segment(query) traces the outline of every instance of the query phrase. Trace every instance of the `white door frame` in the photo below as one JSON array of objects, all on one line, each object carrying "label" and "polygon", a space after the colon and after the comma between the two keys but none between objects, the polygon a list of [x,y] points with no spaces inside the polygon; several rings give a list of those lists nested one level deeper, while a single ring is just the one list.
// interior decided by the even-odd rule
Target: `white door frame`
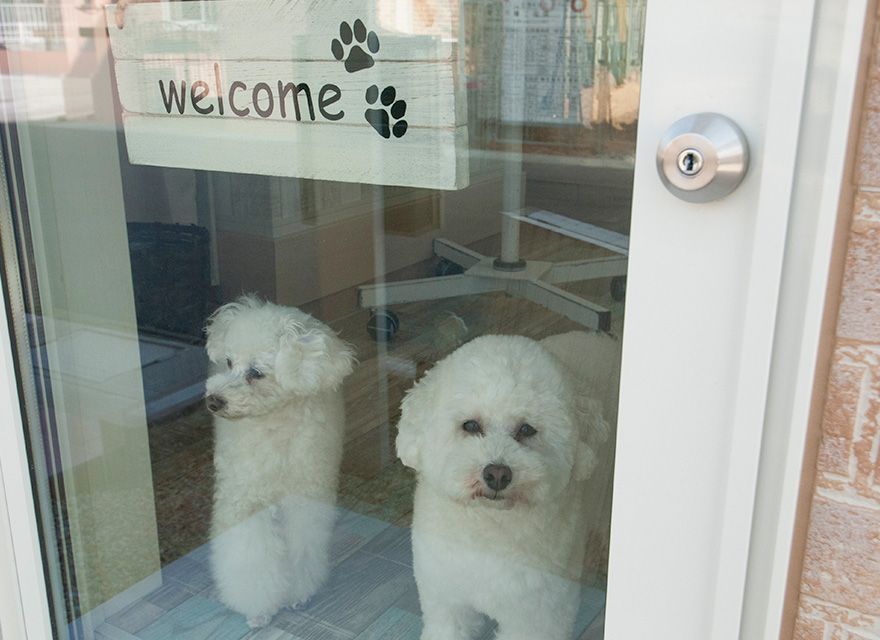
[{"label": "white door frame", "polygon": [[[701,3],[649,1],[642,94],[645,107],[640,116],[618,442],[606,634],[608,640],[775,638],[780,624],[808,411],[810,402],[833,233],[846,156],[866,2],[818,0],[816,8],[801,0],[745,0],[715,4],[711,11],[725,23],[724,34],[705,29],[708,0]],[[0,587],[0,624],[6,637],[48,638],[52,636],[9,334],[0,330]],[[684,114],[715,110],[733,118],[747,132],[754,163],[744,184],[728,198],[708,205],[685,204],[665,192],[654,169],[655,146],[665,128]],[[822,66],[838,70],[834,78],[816,72]],[[701,301],[681,312],[683,299]]]},{"label": "white door frame", "polygon": [[823,394],[825,389],[816,387],[817,375],[830,352],[822,334],[828,313],[837,314],[836,286],[828,281],[833,261],[840,261],[838,239],[848,232],[849,213],[855,190],[850,177],[855,159],[853,149],[862,105],[860,83],[865,83],[867,58],[863,46],[870,47],[874,22],[865,18],[872,3],[861,0],[835,2],[821,0],[816,7],[797,159],[780,281],[775,332],[773,337],[756,492],[753,511],[740,638],[779,638],[786,595],[802,474],[815,472],[811,465],[805,468],[805,451],[814,393]]},{"label": "white door frame", "polygon": [[[730,639],[779,638],[796,507],[835,222],[841,190],[866,8],[864,1],[806,3],[801,0],[749,1],[723,4],[724,33],[706,29],[706,3],[649,3],[642,96],[637,157],[612,526],[606,639]],[[681,117],[703,111],[721,112],[744,128],[753,152],[753,166],[743,185],[728,198],[708,205],[688,205],[664,193],[653,166],[656,143],[667,126]],[[651,252],[651,245],[675,236],[677,252]],[[699,297],[703,307],[677,313],[681,297]]]},{"label": "white door frame", "polygon": [[[13,361],[13,352],[9,332],[0,328],[0,632],[6,640],[52,638],[48,597],[42,560],[33,494],[22,419],[23,415]],[[0,327],[8,327],[7,304],[0,307]],[[4,286],[4,302],[8,302]]]}]

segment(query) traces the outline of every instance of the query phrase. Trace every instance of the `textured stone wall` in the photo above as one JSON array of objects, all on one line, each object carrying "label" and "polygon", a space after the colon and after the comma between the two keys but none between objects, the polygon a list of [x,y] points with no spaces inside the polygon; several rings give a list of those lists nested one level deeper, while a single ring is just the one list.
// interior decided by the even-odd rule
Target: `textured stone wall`
[{"label": "textured stone wall", "polygon": [[880,640],[880,275],[880,43],[876,30],[871,44],[872,54],[861,119],[855,176],[856,186],[834,349],[825,401],[820,444],[801,583],[799,609],[794,635],[795,640]]}]

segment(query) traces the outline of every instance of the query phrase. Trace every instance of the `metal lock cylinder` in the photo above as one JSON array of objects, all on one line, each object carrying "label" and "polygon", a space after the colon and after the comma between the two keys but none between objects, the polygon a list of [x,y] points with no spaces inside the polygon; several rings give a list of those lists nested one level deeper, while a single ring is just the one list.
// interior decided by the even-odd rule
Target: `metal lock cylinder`
[{"label": "metal lock cylinder", "polygon": [[749,162],[749,147],[742,130],[730,119],[717,113],[698,113],[678,120],[663,135],[657,149],[657,167],[662,182],[672,194],[687,202],[704,203],[723,198],[737,188],[747,173]]}]

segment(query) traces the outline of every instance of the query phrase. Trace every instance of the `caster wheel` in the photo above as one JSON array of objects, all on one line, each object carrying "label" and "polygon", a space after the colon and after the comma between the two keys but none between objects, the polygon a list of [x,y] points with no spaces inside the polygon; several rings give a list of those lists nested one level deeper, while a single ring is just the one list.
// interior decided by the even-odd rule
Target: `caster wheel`
[{"label": "caster wheel", "polygon": [[611,297],[616,301],[619,302],[624,300],[626,292],[626,276],[617,276],[612,278],[610,286]]},{"label": "caster wheel", "polygon": [[465,270],[462,266],[445,258],[441,258],[436,266],[435,273],[436,276],[445,276],[462,274]]},{"label": "caster wheel", "polygon": [[374,312],[369,318],[366,329],[369,335],[378,342],[388,342],[399,329],[400,322],[396,314],[386,309]]}]

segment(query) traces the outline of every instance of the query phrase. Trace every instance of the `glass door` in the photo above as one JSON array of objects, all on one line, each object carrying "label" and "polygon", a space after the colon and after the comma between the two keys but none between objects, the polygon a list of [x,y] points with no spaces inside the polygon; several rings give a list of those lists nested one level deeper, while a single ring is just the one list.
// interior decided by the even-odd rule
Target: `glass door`
[{"label": "glass door", "polygon": [[[337,6],[221,0],[215,2],[15,5],[2,36],[5,188],[2,231],[7,296],[23,413],[22,447],[27,450],[52,631],[58,638],[603,638],[631,638],[638,611],[672,610],[677,637],[702,637],[739,610],[750,510],[732,485],[751,476],[764,390],[738,384],[767,363],[740,356],[772,330],[773,304],[755,307],[759,247],[781,256],[784,230],[756,217],[785,220],[788,202],[768,195],[761,155],[771,124],[795,135],[780,146],[784,166],[793,166],[803,85],[784,63],[806,66],[811,17],[786,25],[777,2],[649,8],[644,0],[368,1]],[[662,132],[681,116],[721,110],[742,125],[756,161],[740,189],[718,203],[686,204],[661,188],[653,155]],[[694,30],[683,69],[674,36]],[[657,588],[680,569],[692,577]],[[618,410],[622,352],[624,401]]]}]

